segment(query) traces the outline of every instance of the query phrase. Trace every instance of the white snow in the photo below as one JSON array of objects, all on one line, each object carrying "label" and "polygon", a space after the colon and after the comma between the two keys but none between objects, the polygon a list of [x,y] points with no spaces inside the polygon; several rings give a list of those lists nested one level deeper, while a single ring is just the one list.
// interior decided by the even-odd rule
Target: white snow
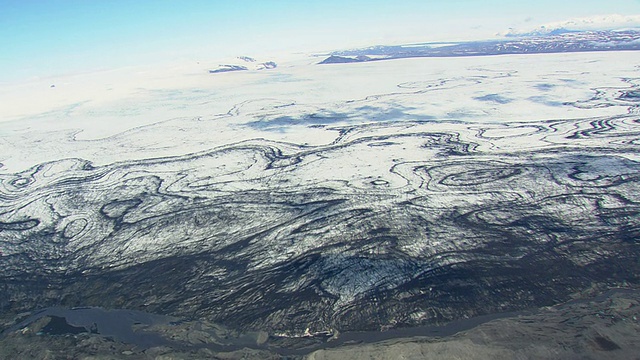
[{"label": "white snow", "polygon": [[587,53],[448,58],[420,58],[348,64],[317,65],[319,58],[298,56],[290,59],[273,59],[279,65],[276,69],[209,74],[210,65],[218,62],[181,64],[160,68],[129,68],[0,86],[1,119],[0,172],[17,172],[39,163],[67,157],[80,157],[99,165],[124,160],[187,154],[256,138],[312,145],[329,144],[340,134],[331,126],[391,121],[430,120],[432,131],[452,127],[461,130],[454,122],[496,124],[497,130],[490,131],[487,136],[499,137],[500,123],[583,118],[626,114],[628,106],[582,107],[570,105],[576,102],[588,102],[595,94],[594,88],[629,88],[621,79],[637,76],[638,57],[634,52]]}]

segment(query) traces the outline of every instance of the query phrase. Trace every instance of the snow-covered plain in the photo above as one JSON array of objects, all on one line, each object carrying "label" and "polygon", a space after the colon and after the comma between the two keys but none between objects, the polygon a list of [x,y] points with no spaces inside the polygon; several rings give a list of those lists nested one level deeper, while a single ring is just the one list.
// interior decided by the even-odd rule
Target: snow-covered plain
[{"label": "snow-covered plain", "polygon": [[350,64],[316,65],[321,57],[300,56],[288,59],[265,59],[279,63],[277,68],[210,74],[207,70],[232,61],[119,70],[2,86],[0,145],[0,264],[8,298],[1,306],[17,310],[45,304],[96,305],[205,316],[231,325],[286,330],[371,327],[444,321],[483,313],[555,303],[594,284],[627,282],[623,269],[610,274],[611,258],[633,273],[640,225],[638,88],[640,59],[635,51],[591,53],[408,59]]},{"label": "snow-covered plain", "polygon": [[[410,59],[353,64],[314,65],[321,59],[301,56],[280,61],[277,69],[210,74],[207,69],[217,67],[219,63],[232,63],[235,59],[149,68],[131,68],[57,78],[33,80],[25,84],[5,84],[0,87],[2,131],[1,158],[5,171],[16,172],[42,162],[71,157],[79,157],[97,164],[106,164],[123,160],[176,155],[201,151],[244,140],[263,138],[300,144],[319,145],[328,144],[339,135],[331,126],[394,121],[433,121],[433,130],[452,126],[456,122],[493,124],[560,119],[574,119],[625,114],[630,103],[622,101],[591,100],[597,91],[611,89],[610,97],[615,98],[616,92],[634,88],[634,84],[624,81],[637,75],[638,56],[633,52]],[[321,129],[310,125],[325,125]]]}]

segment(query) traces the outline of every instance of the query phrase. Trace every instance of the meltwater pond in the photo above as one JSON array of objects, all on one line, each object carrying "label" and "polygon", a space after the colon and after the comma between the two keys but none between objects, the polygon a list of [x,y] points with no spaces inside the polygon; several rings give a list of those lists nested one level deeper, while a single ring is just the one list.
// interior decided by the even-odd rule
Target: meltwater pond
[{"label": "meltwater pond", "polygon": [[152,314],[140,311],[113,309],[109,310],[100,308],[88,307],[71,309],[59,307],[51,307],[37,312],[6,331],[7,333],[18,330],[46,316],[52,317],[52,321],[42,329],[49,335],[57,335],[73,333],[90,332],[113,338],[115,340],[143,347],[149,347],[174,344],[156,333],[134,331],[134,326],[142,325],[146,326],[167,324],[176,319],[167,316]]}]

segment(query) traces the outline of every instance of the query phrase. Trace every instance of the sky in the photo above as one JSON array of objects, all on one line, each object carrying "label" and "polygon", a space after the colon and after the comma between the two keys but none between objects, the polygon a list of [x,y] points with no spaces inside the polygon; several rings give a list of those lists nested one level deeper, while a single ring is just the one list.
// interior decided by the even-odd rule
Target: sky
[{"label": "sky", "polygon": [[275,55],[288,52],[318,52],[382,44],[487,38],[511,28],[606,14],[640,14],[640,0],[593,1],[555,0],[520,1],[506,0],[410,0],[406,1],[352,0],[295,1],[289,0],[60,0],[0,0],[0,81],[17,80],[110,68],[178,60],[200,61],[238,55]]}]

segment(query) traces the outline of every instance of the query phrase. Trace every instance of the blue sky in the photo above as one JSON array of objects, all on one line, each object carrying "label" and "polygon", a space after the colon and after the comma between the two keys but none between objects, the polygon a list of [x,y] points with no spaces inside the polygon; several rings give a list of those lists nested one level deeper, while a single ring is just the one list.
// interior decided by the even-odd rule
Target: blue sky
[{"label": "blue sky", "polygon": [[17,79],[144,63],[182,59],[204,60],[243,54],[250,55],[307,50],[318,51],[376,44],[485,37],[514,26],[563,20],[567,18],[616,13],[623,14],[640,14],[640,0],[601,1],[543,0],[526,2],[501,0],[391,1],[329,0],[318,1],[264,0],[209,0],[127,0],[0,0],[0,80],[11,78]]}]

